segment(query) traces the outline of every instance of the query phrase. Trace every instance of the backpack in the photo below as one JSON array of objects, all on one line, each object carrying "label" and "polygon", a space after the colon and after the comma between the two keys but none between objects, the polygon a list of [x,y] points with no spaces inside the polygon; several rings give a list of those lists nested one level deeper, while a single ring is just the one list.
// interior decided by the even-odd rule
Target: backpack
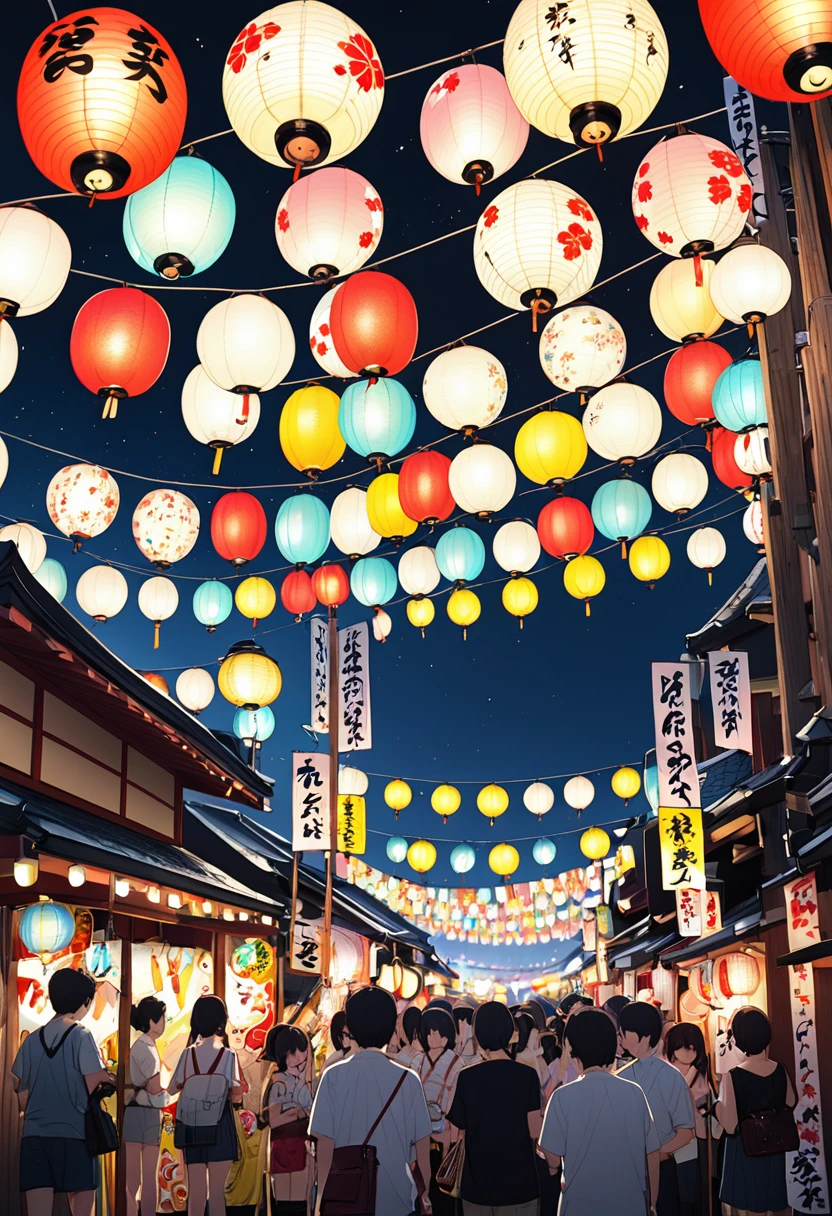
[{"label": "backpack", "polygon": [[[201,1073],[195,1045],[186,1056],[183,1072],[185,1077],[177,1105],[176,1121],[187,1127],[217,1127],[226,1104],[230,1086],[226,1075],[217,1074],[217,1070],[228,1049],[219,1051],[207,1072]],[[191,1075],[187,1076],[189,1059],[193,1069]]]}]

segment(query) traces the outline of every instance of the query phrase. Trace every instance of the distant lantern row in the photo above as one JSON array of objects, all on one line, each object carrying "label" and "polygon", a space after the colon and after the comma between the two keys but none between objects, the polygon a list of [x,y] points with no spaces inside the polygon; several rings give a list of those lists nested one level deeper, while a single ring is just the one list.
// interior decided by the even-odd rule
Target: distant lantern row
[{"label": "distant lantern row", "polygon": [[[396,865],[406,860],[412,869],[422,876],[436,865],[437,855],[436,845],[428,839],[418,839],[409,844],[406,838],[395,836],[388,839],[386,849],[388,859]],[[519,850],[508,841],[493,845],[488,854],[488,865],[495,874],[507,880],[517,872],[521,860]],[[611,840],[609,834],[602,828],[596,826],[588,829],[580,835],[579,846],[584,856],[591,861],[601,861],[611,850]],[[459,844],[450,853],[450,864],[456,874],[466,874],[476,865],[476,852],[470,844]],[[533,843],[532,854],[535,862],[545,868],[552,864],[557,854],[556,842],[547,838],[542,838]]]}]

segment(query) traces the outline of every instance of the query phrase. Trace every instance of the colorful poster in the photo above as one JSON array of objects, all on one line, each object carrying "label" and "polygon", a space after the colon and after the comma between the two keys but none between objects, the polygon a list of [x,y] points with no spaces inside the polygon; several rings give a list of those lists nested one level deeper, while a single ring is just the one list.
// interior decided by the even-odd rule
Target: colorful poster
[{"label": "colorful poster", "polygon": [[681,936],[695,939],[701,937],[702,931],[700,892],[694,889],[684,887],[676,889],[677,917],[678,931]]},{"label": "colorful poster", "polygon": [[293,902],[290,935],[290,955],[287,963],[288,969],[292,974],[311,975],[322,975],[322,946],[324,921],[323,914],[315,907],[306,908],[300,896],[297,894]]},{"label": "colorful poster", "polygon": [[765,196],[758,134],[753,96],[744,87],[729,76],[724,78],[724,93],[732,147],[739,158],[752,186],[752,210],[754,223],[759,226],[768,220],[767,204]]},{"label": "colorful poster", "polygon": [[329,728],[328,713],[328,638],[327,623],[319,617],[311,617],[310,624],[311,667],[311,711],[310,723],[313,731],[320,733],[328,733]]},{"label": "colorful poster", "polygon": [[706,879],[704,865],[704,835],[702,813],[697,807],[688,810],[659,806],[659,829],[662,869],[662,888],[666,891],[677,891],[683,888],[690,888],[701,891],[706,890]]},{"label": "colorful poster", "polygon": [[751,687],[747,652],[713,651],[709,655],[710,680],[714,722],[714,739],[717,747],[744,751],[753,754]]},{"label": "colorful poster", "polygon": [[613,926],[611,908],[606,904],[599,904],[595,911],[595,914],[598,936],[606,940],[613,936]]},{"label": "colorful poster", "polygon": [[338,853],[361,855],[366,852],[366,804],[364,796],[346,795],[338,795]]},{"label": "colorful poster", "polygon": [[372,733],[369,668],[369,634],[367,622],[339,630],[339,751],[369,750],[372,746]]},{"label": "colorful poster", "polygon": [[292,755],[292,847],[294,852],[328,851],[330,843],[330,759],[327,753],[295,751]]},{"label": "colorful poster", "polygon": [[700,807],[701,803],[693,734],[689,663],[652,663],[652,684],[660,807]]}]

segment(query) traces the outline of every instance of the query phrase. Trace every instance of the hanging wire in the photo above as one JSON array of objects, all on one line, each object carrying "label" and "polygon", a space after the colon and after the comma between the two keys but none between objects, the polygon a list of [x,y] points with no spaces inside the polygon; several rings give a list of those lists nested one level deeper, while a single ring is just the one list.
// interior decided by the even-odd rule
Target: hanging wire
[{"label": "hanging wire", "polygon": [[[542,826],[540,831],[533,835],[516,837],[508,837],[496,839],[494,835],[490,837],[477,839],[465,838],[452,838],[444,835],[437,837],[424,836],[419,834],[403,834],[403,839],[416,841],[424,839],[436,844],[456,844],[461,843],[475,845],[493,845],[499,843],[524,843],[541,839]],[[601,823],[586,823],[576,828],[545,832],[546,838],[567,836],[568,835],[581,834],[591,827],[603,828],[620,826],[633,817],[629,816]],[[402,834],[398,832],[386,832],[382,830],[367,827],[367,833],[377,835],[389,839]],[[585,775],[582,773],[564,774],[564,776],[579,775]],[[445,886],[439,882],[429,884],[435,886]],[[482,782],[468,782],[468,784],[482,785]],[[616,764],[605,768],[618,768]],[[604,770],[583,770],[588,771],[599,772]],[[441,782],[435,782],[431,779],[431,784]],[[464,784],[460,782],[454,784]]]},{"label": "hanging wire", "polygon": [[[497,784],[502,786],[510,784],[526,784],[538,781],[542,782],[566,779],[579,775],[598,774],[625,766],[620,764],[610,764],[595,768],[574,770],[547,775],[536,774],[532,776],[500,780],[491,778],[487,782],[472,779],[458,780],[450,780],[447,776],[436,778],[418,778],[405,775],[364,770],[367,776],[392,780],[401,780],[418,785],[440,785],[449,784],[454,786],[465,785],[483,786],[489,784]],[[625,765],[627,767],[641,767],[642,759]],[[454,843],[476,843],[478,842],[465,840]],[[536,839],[536,835],[527,839]]]}]

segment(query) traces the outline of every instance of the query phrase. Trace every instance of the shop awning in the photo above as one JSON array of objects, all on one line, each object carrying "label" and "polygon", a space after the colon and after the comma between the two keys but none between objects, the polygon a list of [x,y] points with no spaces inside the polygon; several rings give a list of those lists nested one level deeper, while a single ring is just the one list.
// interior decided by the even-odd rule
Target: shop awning
[{"label": "shop awning", "polygon": [[610,950],[608,942],[607,957],[609,966],[622,970],[631,970],[656,960],[659,954],[678,939],[675,924],[672,929],[667,926],[655,926],[651,929],[652,919],[648,917],[642,927],[636,931],[630,940],[622,943],[614,950]]},{"label": "shop awning", "polygon": [[699,776],[702,805],[705,810],[711,809],[732,792],[736,787],[749,779],[752,774],[752,757],[746,753],[732,748],[698,764],[697,768]]},{"label": "shop awning", "polygon": [[763,910],[759,899],[754,899],[737,906],[720,931],[703,938],[685,939],[677,945],[663,952],[661,961],[666,964],[681,964],[700,958],[724,948],[729,947],[735,942],[758,933],[763,925]]},{"label": "shop awning", "polygon": [[687,635],[687,649],[692,654],[700,654],[727,646],[732,639],[747,633],[751,630],[765,628],[764,623],[756,623],[749,620],[751,612],[759,613],[766,604],[770,609],[771,591],[766,561],[764,557],[758,561],[742,584],[708,622],[695,632]]},{"label": "shop awning", "polygon": [[801,753],[793,757],[785,757],[739,783],[724,797],[715,803],[709,804],[707,809],[713,817],[708,826],[739,813],[752,815],[783,800],[792,779],[801,772],[807,761],[806,755]]},{"label": "shop awning", "polygon": [[777,965],[781,967],[794,966],[803,966],[811,963],[814,967],[827,968],[832,967],[832,939],[825,939],[777,958]]}]

